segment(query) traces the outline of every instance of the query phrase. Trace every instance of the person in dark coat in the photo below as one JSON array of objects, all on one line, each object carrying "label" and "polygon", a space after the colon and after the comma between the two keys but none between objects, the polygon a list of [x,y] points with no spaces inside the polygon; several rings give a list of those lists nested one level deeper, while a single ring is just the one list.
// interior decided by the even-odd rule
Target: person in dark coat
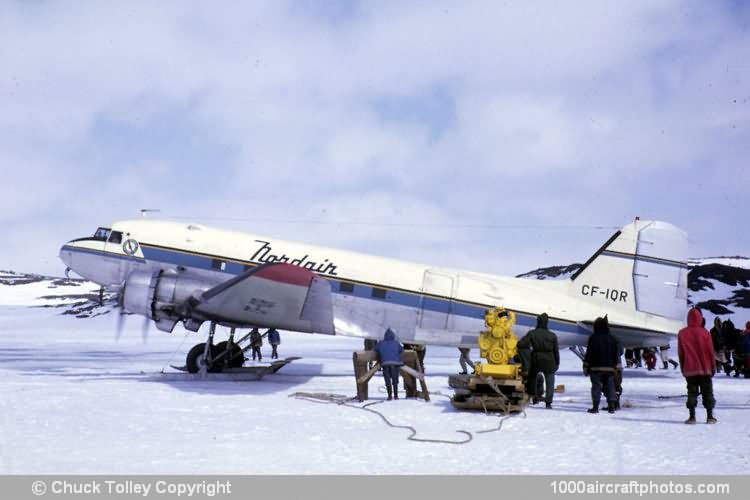
[{"label": "person in dark coat", "polygon": [[[367,351],[373,351],[376,344],[377,344],[377,340],[365,338],[364,341],[364,350]],[[368,370],[372,368],[376,362],[372,361],[367,363],[367,366]]]},{"label": "person in dark coat", "polygon": [[720,372],[726,364],[725,350],[724,331],[722,327],[722,323],[720,317],[716,316],[714,320],[714,325],[710,331],[710,335],[712,340],[712,344],[716,359],[715,362],[716,364],[715,371]]},{"label": "person in dark coat", "polygon": [[530,332],[530,330],[519,342],[517,345],[517,350],[516,361],[521,364],[521,375],[528,380],[528,376],[531,368],[531,349],[529,340],[524,340]]},{"label": "person in dark coat", "polygon": [[267,331],[268,340],[272,348],[271,359],[277,359],[278,357],[277,349],[279,344],[281,343],[280,334],[275,328],[272,328]]},{"label": "person in dark coat", "polygon": [[741,333],[740,338],[740,344],[744,362],[744,377],[749,379],[750,375],[750,321],[748,321],[745,326],[745,330]]},{"label": "person in dark coat", "polygon": [[735,378],[739,377],[741,374],[745,373],[746,361],[746,354],[744,348],[744,343],[747,330],[741,332],[738,328],[734,348],[734,364]]},{"label": "person in dark coat", "polygon": [[598,413],[601,395],[603,388],[607,400],[609,413],[614,413],[617,405],[617,396],[615,390],[614,378],[617,367],[620,362],[620,346],[618,340],[610,334],[607,317],[595,319],[593,333],[589,338],[583,365],[584,374],[590,375],[591,384],[592,408],[586,411],[590,413]]},{"label": "person in dark coat", "polygon": [[402,345],[396,340],[394,332],[388,327],[384,335],[384,339],[376,344],[374,350],[378,353],[386,385],[388,400],[393,398],[398,399],[398,382],[400,365],[402,365],[401,356],[403,349]]},{"label": "person in dark coat", "polygon": [[625,359],[626,363],[626,367],[630,368],[634,366],[634,356],[633,349],[627,348],[629,349],[625,349],[624,354]]},{"label": "person in dark coat", "polygon": [[726,363],[724,367],[726,376],[730,376],[732,370],[736,370],[736,347],[739,340],[739,332],[730,319],[726,319],[722,324],[722,328],[724,332],[725,349]]},{"label": "person in dark coat", "polygon": [[641,368],[642,366],[642,348],[634,348],[633,351],[634,366],[637,368]]},{"label": "person in dark coat", "polygon": [[262,337],[258,329],[259,328],[252,328],[250,336],[250,341],[253,361],[255,361],[257,355],[258,362],[262,360],[261,348],[262,346]]},{"label": "person in dark coat", "polygon": [[707,423],[712,424],[717,423],[712,413],[715,405],[715,400],[713,395],[712,378],[715,372],[715,355],[711,335],[701,326],[701,314],[699,310],[693,308],[688,311],[687,326],[678,332],[678,352],[682,373],[686,380],[688,396],[686,405],[689,411],[689,417],[684,423],[689,424],[696,424],[695,412],[699,390],[702,397],[703,405],[707,413]]},{"label": "person in dark coat", "polygon": [[619,340],[617,340],[618,363],[615,368],[614,380],[615,398],[615,410],[620,410],[621,408],[620,404],[621,398],[623,391],[622,383],[623,377],[623,367],[621,358],[624,351],[621,344]]},{"label": "person in dark coat", "polygon": [[539,401],[536,395],[536,378],[538,373],[543,373],[546,381],[545,394],[545,400],[546,408],[551,408],[554,392],[555,373],[558,369],[560,361],[558,340],[556,335],[548,329],[548,316],[545,312],[537,316],[537,326],[518,342],[518,349],[531,349],[531,360],[527,385],[527,391],[534,396],[532,401],[535,403]]}]

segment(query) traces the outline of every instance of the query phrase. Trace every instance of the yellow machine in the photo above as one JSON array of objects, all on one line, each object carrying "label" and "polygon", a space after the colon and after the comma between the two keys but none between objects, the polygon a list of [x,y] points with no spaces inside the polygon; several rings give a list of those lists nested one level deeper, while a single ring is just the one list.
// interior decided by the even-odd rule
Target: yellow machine
[{"label": "yellow machine", "polygon": [[475,363],[475,374],[484,375],[507,379],[519,377],[520,365],[509,363],[517,353],[517,340],[512,330],[515,320],[515,313],[511,311],[506,311],[502,307],[498,307],[493,310],[488,310],[484,317],[487,330],[481,331],[479,339],[480,356],[488,361],[488,364]]},{"label": "yellow machine", "polygon": [[452,402],[455,407],[465,409],[499,410],[509,412],[523,410],[528,403],[528,397],[524,390],[525,382],[521,374],[521,365],[512,362],[517,353],[517,339],[511,328],[515,325],[515,314],[499,306],[494,309],[488,310],[484,318],[487,329],[482,331],[478,341],[481,356],[487,363],[475,362],[474,373],[469,375],[454,375],[449,378],[449,385],[455,390]]}]

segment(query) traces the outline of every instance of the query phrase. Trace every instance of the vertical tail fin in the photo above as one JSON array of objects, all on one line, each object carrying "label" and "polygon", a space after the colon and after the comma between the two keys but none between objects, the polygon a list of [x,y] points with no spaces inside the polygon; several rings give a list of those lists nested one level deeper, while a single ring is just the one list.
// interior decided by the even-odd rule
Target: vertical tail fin
[{"label": "vertical tail fin", "polygon": [[617,231],[571,278],[570,294],[609,309],[633,310],[678,320],[683,320],[687,304],[687,233],[666,222],[637,220]]}]

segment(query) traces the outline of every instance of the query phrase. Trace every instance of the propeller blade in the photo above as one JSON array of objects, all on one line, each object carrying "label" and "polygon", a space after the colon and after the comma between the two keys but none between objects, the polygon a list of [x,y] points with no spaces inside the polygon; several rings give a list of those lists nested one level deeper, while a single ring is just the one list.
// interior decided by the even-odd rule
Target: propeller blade
[{"label": "propeller blade", "polygon": [[116,295],[116,299],[115,308],[118,314],[116,326],[116,336],[115,338],[117,342],[121,338],[124,327],[126,313],[124,309],[125,282],[123,283]]},{"label": "propeller blade", "polygon": [[144,320],[142,324],[141,331],[142,338],[144,345],[145,343],[146,345],[149,332],[151,322],[150,318],[144,316]]},{"label": "propeller blade", "polygon": [[116,328],[116,335],[115,339],[119,342],[120,338],[121,338],[124,327],[126,314],[122,308],[119,308],[117,319]]}]

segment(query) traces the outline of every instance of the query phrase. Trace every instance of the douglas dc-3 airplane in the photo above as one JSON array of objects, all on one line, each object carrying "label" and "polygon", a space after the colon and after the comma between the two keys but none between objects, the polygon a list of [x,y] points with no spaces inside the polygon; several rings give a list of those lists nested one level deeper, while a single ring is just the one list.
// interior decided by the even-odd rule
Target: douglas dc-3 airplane
[{"label": "douglas dc-3 airplane", "polygon": [[610,328],[625,347],[667,345],[681,326],[687,309],[687,234],[666,222],[637,220],[619,229],[569,280],[546,281],[506,277],[421,265],[397,260],[210,228],[202,225],[143,219],[115,222],[111,228],[99,228],[93,236],[72,240],[61,247],[60,258],[70,270],[109,289],[118,291],[119,303],[125,312],[139,314],[153,321],[159,329],[170,333],[179,321],[189,331],[197,331],[206,320],[211,324],[208,342],[192,348],[186,366],[191,372],[226,355],[241,366],[233,342],[212,345],[216,324],[234,328],[263,327],[310,333],[378,339],[387,327],[396,331],[401,341],[415,344],[476,347],[486,310],[499,305],[516,313],[516,332],[519,336],[534,326],[536,315],[545,312],[550,316],[549,326],[557,335],[561,346],[586,346],[595,317],[608,315]]}]

